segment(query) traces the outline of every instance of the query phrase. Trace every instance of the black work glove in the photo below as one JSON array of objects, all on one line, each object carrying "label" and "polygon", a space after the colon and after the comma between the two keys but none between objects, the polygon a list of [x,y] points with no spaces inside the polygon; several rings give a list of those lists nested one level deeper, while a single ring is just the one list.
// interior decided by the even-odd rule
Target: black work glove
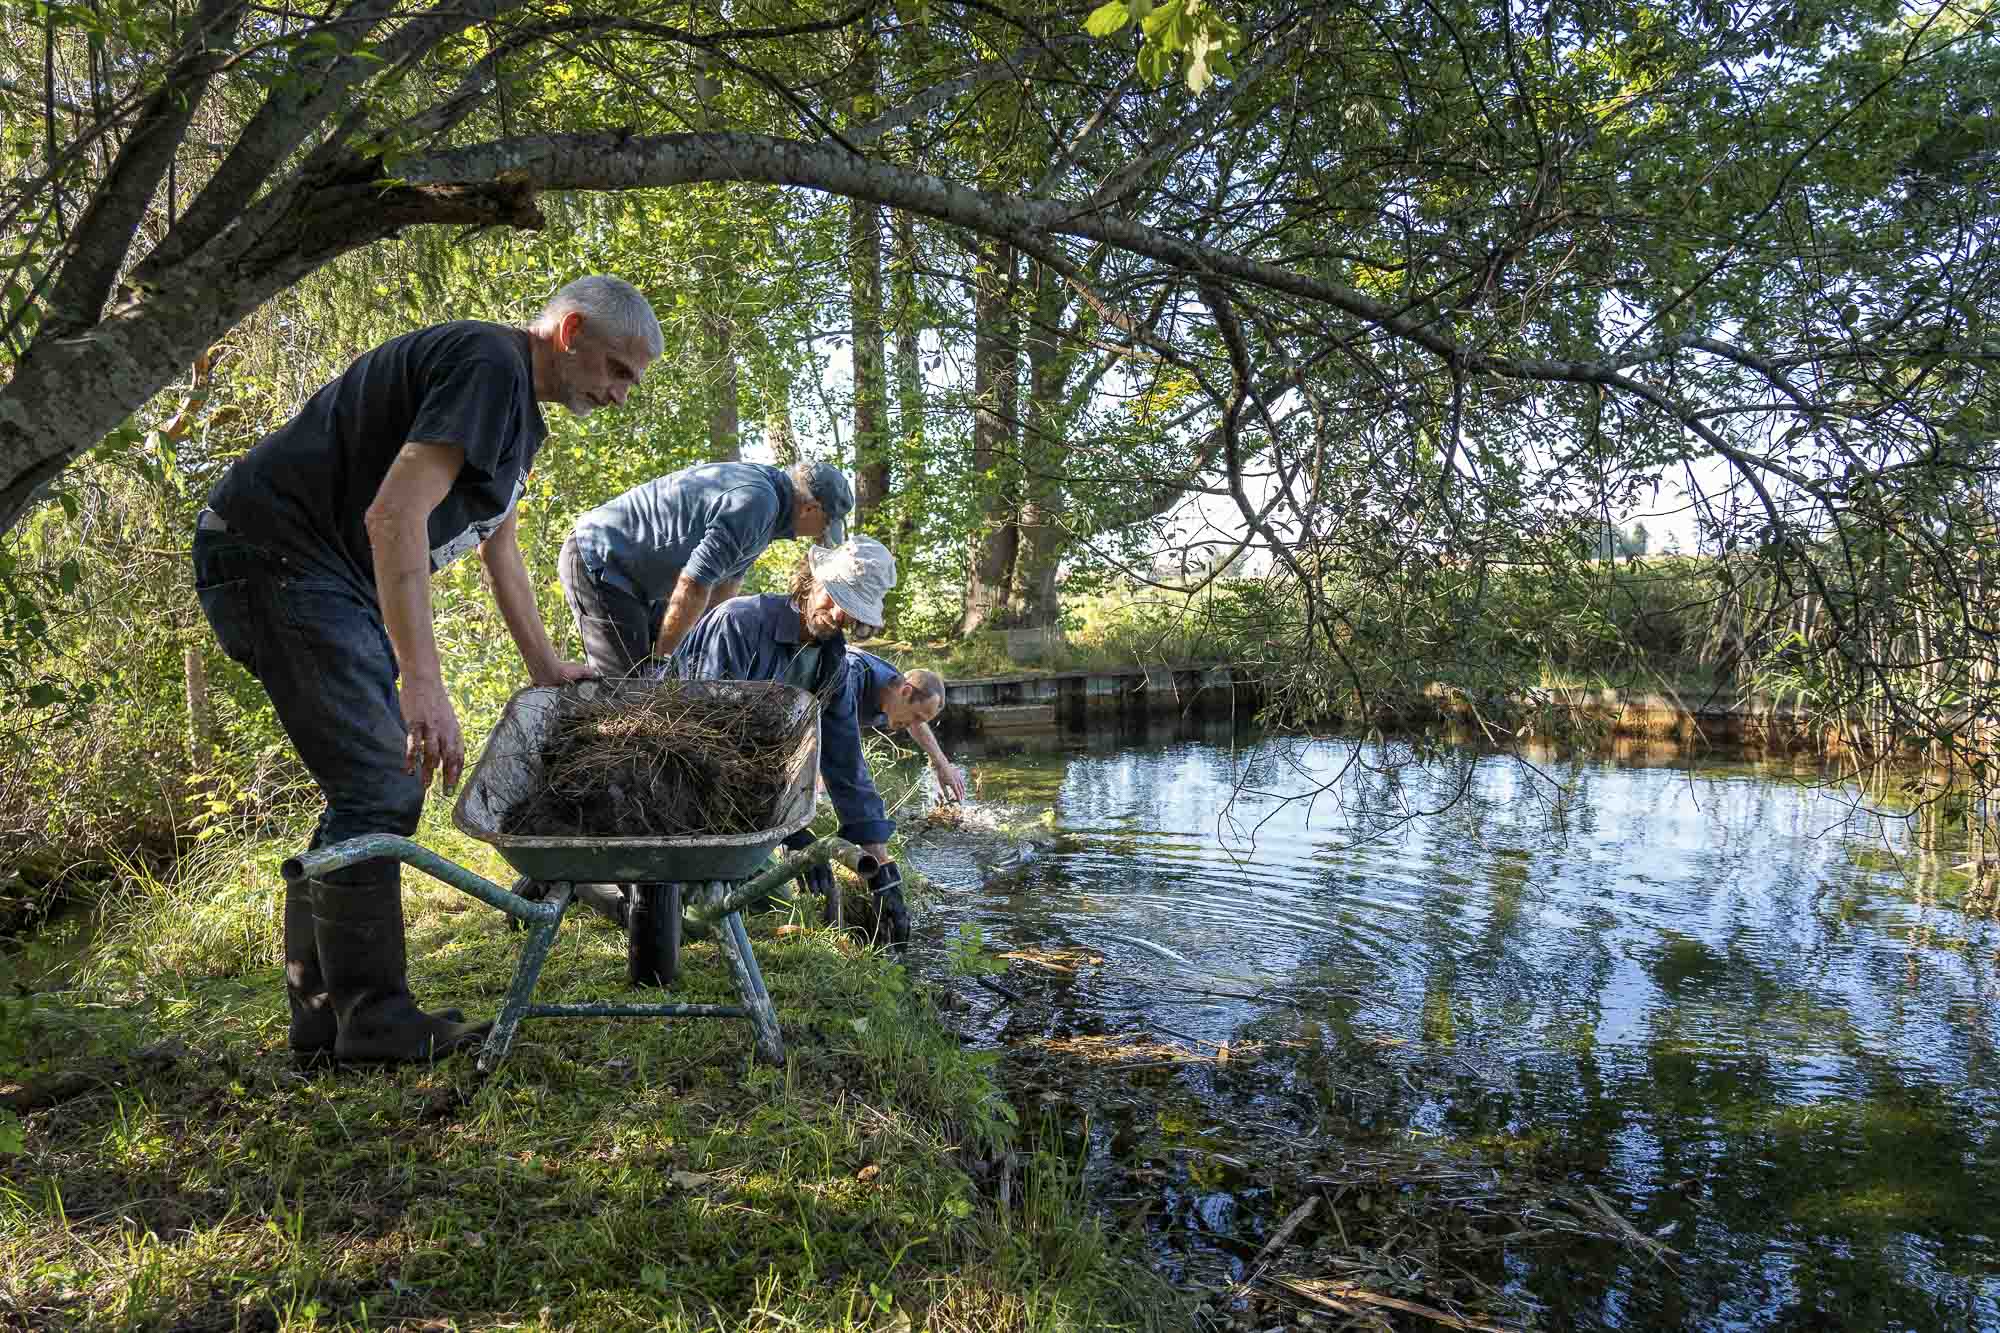
[{"label": "black work glove", "polygon": [[[829,915],[834,900],[835,886],[831,866],[824,860],[797,875],[797,880],[803,891],[821,895],[826,904]],[[784,839],[783,846],[789,851],[799,851],[810,847],[818,840],[809,829],[802,829]]]},{"label": "black work glove", "polygon": [[907,944],[911,935],[911,918],[902,893],[902,878],[895,860],[883,861],[878,870],[867,882],[875,898],[874,934],[898,946]]}]

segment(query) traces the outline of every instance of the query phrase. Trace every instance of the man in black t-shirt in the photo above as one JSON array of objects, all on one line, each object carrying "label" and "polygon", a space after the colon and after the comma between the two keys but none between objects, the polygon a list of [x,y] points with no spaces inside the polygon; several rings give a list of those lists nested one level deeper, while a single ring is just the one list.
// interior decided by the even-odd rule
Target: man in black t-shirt
[{"label": "man in black t-shirt", "polygon": [[[429,576],[476,547],[498,606],[534,682],[555,685],[589,675],[586,667],[556,658],[518,548],[516,504],[546,430],[538,404],[557,401],[579,416],[623,401],[663,347],[659,325],[644,296],[619,279],[594,275],[564,286],[526,329],[468,320],[399,336],[365,354],[222,475],[198,521],[193,556],[197,594],[223,648],[257,677],[327,803],[313,840],[315,847],[370,833],[414,833],[432,776],[452,792],[464,767],[464,742],[444,684],[431,616]],[[302,1059],[411,1061],[435,1058],[479,1040],[487,1025],[466,1025],[455,1011],[424,1014],[408,991],[398,862],[380,857],[328,875],[325,883],[287,892],[284,929],[291,1049]]]}]

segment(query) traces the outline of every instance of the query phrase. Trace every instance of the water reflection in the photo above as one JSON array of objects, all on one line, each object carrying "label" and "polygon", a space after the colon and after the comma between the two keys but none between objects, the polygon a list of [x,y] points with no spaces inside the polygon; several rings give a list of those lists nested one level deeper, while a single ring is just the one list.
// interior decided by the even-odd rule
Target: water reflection
[{"label": "water reflection", "polygon": [[[1145,746],[1103,737],[1059,751],[976,758],[983,800],[1021,820],[1052,807],[1039,855],[996,872],[992,839],[942,828],[918,837],[909,858],[943,887],[923,929],[940,946],[968,922],[1038,984],[1035,1004],[982,1006],[982,1036],[1000,1045],[1166,1030],[1195,1050],[1262,1040],[1285,1043],[1252,1069],[1171,1068],[1151,1094],[1187,1133],[1242,1137],[1432,1134],[1444,1148],[1604,1191],[1639,1228],[1673,1238],[1680,1265],[1646,1264],[1625,1251],[1514,1256],[1511,1281],[1558,1326],[2000,1327],[2000,1082],[1996,928],[1913,892],[1894,862],[1908,847],[1903,825],[1858,813],[1836,792],[1771,767],[1651,754],[1564,764],[1460,753],[1412,770],[1394,745],[1232,735],[1226,727]],[[1193,1202],[1184,1225],[1201,1234],[1246,1227],[1244,1189],[1207,1188],[1183,1166],[1168,1184]],[[1130,1129],[1094,1142],[1107,1163],[1136,1142]]]}]

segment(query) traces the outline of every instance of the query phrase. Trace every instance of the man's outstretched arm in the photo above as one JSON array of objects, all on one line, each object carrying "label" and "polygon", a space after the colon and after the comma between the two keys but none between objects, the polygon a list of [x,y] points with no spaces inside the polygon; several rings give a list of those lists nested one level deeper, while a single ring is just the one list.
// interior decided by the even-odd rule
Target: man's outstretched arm
[{"label": "man's outstretched arm", "polygon": [[522,657],[532,682],[538,685],[557,685],[590,677],[594,674],[586,664],[561,660],[552,647],[518,543],[518,510],[513,510],[479,547],[479,557],[497,606]]},{"label": "man's outstretched arm", "polygon": [[918,722],[911,725],[908,730],[912,738],[929,758],[942,790],[951,801],[962,800],[965,792],[965,779],[951,762],[927,723]]},{"label": "man's outstretched arm", "polygon": [[653,646],[653,656],[664,659],[672,654],[712,604],[710,587],[697,582],[685,573],[678,578]]}]

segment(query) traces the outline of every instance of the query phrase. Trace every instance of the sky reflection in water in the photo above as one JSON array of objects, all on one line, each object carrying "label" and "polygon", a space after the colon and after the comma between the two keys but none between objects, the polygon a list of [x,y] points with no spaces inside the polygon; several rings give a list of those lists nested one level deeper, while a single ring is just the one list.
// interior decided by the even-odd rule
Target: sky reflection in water
[{"label": "sky reflection in water", "polygon": [[[1671,1223],[1689,1262],[1678,1274],[1523,1263],[1516,1277],[1560,1326],[2000,1327],[2000,1006],[1994,1002],[2000,930],[1913,892],[1896,860],[1910,844],[1903,823],[1856,814],[1839,795],[1747,763],[1544,763],[1541,773],[1505,757],[1464,755],[1417,773],[1390,772],[1394,748],[1288,737],[1244,741],[1225,732],[1163,745],[1095,744],[1061,753],[973,759],[989,810],[1056,811],[1051,844],[1024,865],[993,839],[951,830],[924,834],[907,857],[943,888],[922,927],[935,946],[973,922],[996,951],[1082,949],[1105,959],[1053,985],[1054,1009],[1030,1020],[1002,1005],[983,1032],[993,1042],[1164,1025],[1209,1042],[1306,1033],[1326,1042],[1328,1060],[1302,1060],[1264,1087],[1252,1109],[1196,1084],[1217,1127],[1261,1117],[1288,1130],[1321,1130],[1338,1102],[1344,1131],[1419,1132],[1608,1192],[1647,1230]],[[1418,1075],[1341,1102],[1339,1068],[1386,1054]],[[1263,997],[1201,1002],[1204,990]]]}]

